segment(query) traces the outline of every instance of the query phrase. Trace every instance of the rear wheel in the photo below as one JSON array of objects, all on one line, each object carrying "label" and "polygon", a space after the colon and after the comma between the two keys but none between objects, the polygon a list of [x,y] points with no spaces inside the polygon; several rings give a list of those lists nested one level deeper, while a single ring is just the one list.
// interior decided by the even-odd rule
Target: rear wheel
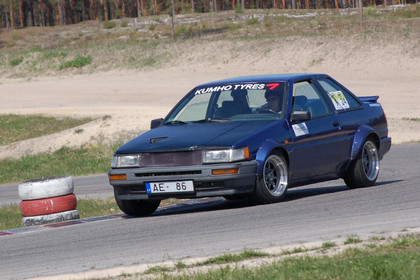
[{"label": "rear wheel", "polygon": [[132,216],[138,217],[147,216],[151,215],[159,206],[160,204],[160,200],[119,200],[115,194],[115,199],[117,204],[121,210],[122,211],[126,214]]},{"label": "rear wheel", "polygon": [[284,199],[286,195],[287,191],[288,183],[288,167],[287,163],[285,159],[281,154],[277,153],[272,153],[266,160],[264,163],[263,172],[261,178],[257,181],[255,193],[255,198],[256,202],[261,203],[271,203],[278,202]]},{"label": "rear wheel", "polygon": [[378,176],[380,167],[379,163],[379,159],[378,150],[376,144],[372,140],[367,139],[364,144],[362,150],[359,155],[353,163],[350,166],[344,178],[346,185],[351,189],[371,186],[375,184]]}]

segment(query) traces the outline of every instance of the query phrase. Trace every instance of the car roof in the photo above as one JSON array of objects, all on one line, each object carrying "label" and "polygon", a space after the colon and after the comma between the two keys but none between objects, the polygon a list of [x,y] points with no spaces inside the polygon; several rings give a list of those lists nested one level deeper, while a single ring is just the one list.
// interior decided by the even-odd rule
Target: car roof
[{"label": "car roof", "polygon": [[247,76],[230,78],[211,82],[202,84],[199,86],[209,86],[222,84],[239,83],[259,83],[287,81],[301,80],[311,78],[323,76],[321,77],[329,77],[325,74],[305,73],[295,73],[293,74],[279,74],[263,75]]}]

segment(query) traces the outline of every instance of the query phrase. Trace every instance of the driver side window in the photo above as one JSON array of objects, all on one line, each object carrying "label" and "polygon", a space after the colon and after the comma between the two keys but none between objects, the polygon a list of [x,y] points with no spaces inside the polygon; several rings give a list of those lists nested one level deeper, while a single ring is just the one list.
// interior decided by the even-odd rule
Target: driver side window
[{"label": "driver side window", "polygon": [[320,93],[311,81],[304,81],[302,82],[298,82],[293,85],[293,104],[292,111],[309,111],[311,115],[311,119],[320,117],[331,114],[331,112],[326,102]]}]

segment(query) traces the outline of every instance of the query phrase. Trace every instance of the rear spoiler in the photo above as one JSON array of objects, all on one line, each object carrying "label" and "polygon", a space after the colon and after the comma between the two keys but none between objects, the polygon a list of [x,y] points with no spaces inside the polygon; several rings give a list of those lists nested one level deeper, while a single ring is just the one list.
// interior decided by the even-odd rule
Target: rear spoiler
[{"label": "rear spoiler", "polygon": [[359,97],[359,100],[365,103],[376,103],[379,98],[379,96],[365,96],[363,97]]}]

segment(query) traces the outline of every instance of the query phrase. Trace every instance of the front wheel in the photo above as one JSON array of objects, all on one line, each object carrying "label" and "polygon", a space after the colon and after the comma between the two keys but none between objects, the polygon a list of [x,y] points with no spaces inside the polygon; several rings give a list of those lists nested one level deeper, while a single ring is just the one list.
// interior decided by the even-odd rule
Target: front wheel
[{"label": "front wheel", "polygon": [[354,162],[352,162],[344,178],[346,185],[351,189],[371,186],[375,184],[378,176],[380,167],[379,162],[379,158],[377,146],[375,144],[372,140],[366,140],[363,146],[362,150]]},{"label": "front wheel", "polygon": [[126,214],[130,216],[138,217],[147,216],[151,215],[158,207],[160,204],[160,200],[121,200],[116,197],[115,195],[115,199],[117,204],[121,210],[122,211]]},{"label": "front wheel", "polygon": [[287,191],[288,183],[288,167],[287,163],[285,159],[281,154],[277,153],[273,153],[265,160],[261,178],[257,181],[254,200],[259,203],[271,203],[278,202],[284,199],[286,195]]}]

